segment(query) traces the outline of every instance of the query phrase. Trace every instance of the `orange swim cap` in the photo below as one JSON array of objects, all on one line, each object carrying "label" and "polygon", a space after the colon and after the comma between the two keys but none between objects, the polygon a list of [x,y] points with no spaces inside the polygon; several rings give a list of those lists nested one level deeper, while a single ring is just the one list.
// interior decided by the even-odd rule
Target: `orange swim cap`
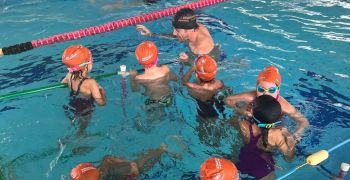
[{"label": "orange swim cap", "polygon": [[149,41],[145,41],[138,45],[135,51],[135,55],[139,62],[141,64],[145,66],[150,66],[155,65],[158,59],[158,51],[157,47],[153,42]]},{"label": "orange swim cap", "polygon": [[72,170],[70,174],[72,180],[99,180],[100,174],[99,170],[91,164],[89,163],[81,163],[72,169]]},{"label": "orange swim cap", "polygon": [[266,68],[262,71],[260,73],[257,78],[257,84],[258,84],[263,81],[268,82],[274,83],[278,86],[280,85],[281,81],[281,77],[277,68],[273,66],[267,66],[269,67],[264,67]]},{"label": "orange swim cap", "polygon": [[204,81],[210,81],[214,79],[217,71],[217,64],[215,60],[213,59],[208,55],[204,55],[197,58],[195,66],[196,73],[199,78]]},{"label": "orange swim cap", "polygon": [[239,176],[238,170],[237,169],[235,165],[230,161],[226,159],[220,158],[209,158],[201,165],[200,172],[200,176],[202,180],[237,180]]},{"label": "orange swim cap", "polygon": [[62,56],[62,62],[67,66],[69,71],[72,72],[81,70],[81,68],[88,64],[92,63],[92,55],[89,49],[81,45],[74,45],[65,49],[65,50]]}]

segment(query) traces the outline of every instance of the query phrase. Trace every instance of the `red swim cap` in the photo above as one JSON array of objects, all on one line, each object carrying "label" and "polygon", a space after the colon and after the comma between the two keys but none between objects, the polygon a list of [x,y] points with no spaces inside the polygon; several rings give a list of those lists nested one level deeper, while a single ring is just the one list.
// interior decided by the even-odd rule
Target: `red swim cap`
[{"label": "red swim cap", "polygon": [[263,81],[268,82],[274,83],[278,86],[280,85],[281,81],[281,77],[277,68],[273,66],[267,66],[269,67],[264,67],[266,68],[262,71],[260,73],[257,78],[257,84],[258,84]]},{"label": "red swim cap", "polygon": [[153,42],[149,41],[145,41],[138,45],[135,51],[135,55],[139,62],[141,64],[145,66],[150,66],[154,65],[157,61],[158,57],[158,51],[157,47]]},{"label": "red swim cap", "polygon": [[204,81],[210,81],[214,79],[217,71],[217,65],[215,60],[213,59],[208,55],[204,55],[197,58],[195,66],[196,73],[199,78]]},{"label": "red swim cap", "polygon": [[221,158],[209,158],[201,165],[200,172],[200,176],[202,180],[237,180],[239,176],[239,175],[238,171],[236,167],[231,161]]},{"label": "red swim cap", "polygon": [[72,180],[99,180],[100,174],[99,170],[91,164],[89,163],[81,163],[72,169],[72,170],[70,175]]},{"label": "red swim cap", "polygon": [[70,72],[77,71],[81,70],[81,68],[88,64],[92,63],[92,55],[89,49],[81,45],[74,45],[72,46],[71,46],[66,49],[65,50],[62,56],[62,61],[68,68],[68,69]]}]

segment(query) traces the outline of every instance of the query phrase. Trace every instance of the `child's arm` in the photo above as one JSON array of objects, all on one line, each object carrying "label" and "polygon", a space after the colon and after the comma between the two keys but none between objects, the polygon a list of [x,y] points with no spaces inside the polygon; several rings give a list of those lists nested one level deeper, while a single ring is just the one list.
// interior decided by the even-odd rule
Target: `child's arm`
[{"label": "child's arm", "polygon": [[89,79],[90,83],[90,87],[92,96],[97,104],[101,106],[104,106],[106,103],[106,98],[104,89],[100,86],[98,84],[95,79]]},{"label": "child's arm", "polygon": [[137,80],[136,81],[137,71],[133,70],[130,71],[131,87],[133,92],[136,92],[140,90],[139,84]]},{"label": "child's arm", "polygon": [[305,118],[303,114],[300,113],[297,109],[284,99],[283,99],[281,104],[283,108],[282,108],[285,114],[289,116],[292,119],[297,122],[298,126],[296,130],[293,134],[293,136],[296,141],[300,141],[300,140],[305,128],[309,125],[309,121]]},{"label": "child's arm", "polygon": [[225,98],[225,104],[232,108],[235,108],[237,103],[241,101],[244,102],[252,102],[256,96],[256,95],[255,91],[250,91],[248,92],[244,92],[239,94],[231,95]]},{"label": "child's arm", "polygon": [[250,124],[247,120],[243,120],[239,122],[239,115],[234,115],[236,116],[233,116],[231,120],[233,121],[231,121],[233,125],[233,126],[239,130],[240,135],[242,138],[244,142],[244,143],[248,144],[250,141],[250,135],[249,128]]},{"label": "child's arm", "polygon": [[186,86],[190,86],[188,85],[193,83],[189,83],[190,78],[192,77],[192,74],[195,70],[193,66],[192,68],[190,68],[188,72],[186,72],[182,78],[182,84]]},{"label": "child's arm", "polygon": [[64,78],[65,79],[62,79],[61,83],[68,83],[69,76],[71,76],[71,74],[69,71]]},{"label": "child's arm", "polygon": [[161,145],[159,148],[155,149],[150,149],[146,154],[142,153],[140,155],[138,159],[134,161],[137,165],[139,172],[141,173],[148,170],[154,166],[159,160],[161,156],[165,151],[166,153],[166,148],[165,144],[161,144]]},{"label": "child's arm", "polygon": [[278,147],[278,148],[284,156],[285,160],[288,161],[292,161],[294,157],[294,152],[295,144],[290,142],[287,137],[290,135],[285,127],[281,130],[277,129],[278,132],[274,133],[273,134],[272,141],[274,141],[274,142],[270,144],[273,144]]}]

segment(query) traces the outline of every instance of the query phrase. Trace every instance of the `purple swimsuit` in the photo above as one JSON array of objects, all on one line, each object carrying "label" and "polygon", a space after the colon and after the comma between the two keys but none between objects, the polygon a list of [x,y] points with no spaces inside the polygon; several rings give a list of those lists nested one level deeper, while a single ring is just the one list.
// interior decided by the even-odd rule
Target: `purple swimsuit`
[{"label": "purple swimsuit", "polygon": [[250,142],[242,147],[240,150],[239,159],[237,163],[236,164],[239,171],[243,174],[249,174],[250,176],[254,176],[255,178],[260,179],[266,176],[270,173],[274,171],[274,161],[271,152],[267,152],[257,147],[257,143],[261,135],[261,134],[255,137],[254,137],[252,129],[252,124],[251,122],[249,128],[250,138]]}]

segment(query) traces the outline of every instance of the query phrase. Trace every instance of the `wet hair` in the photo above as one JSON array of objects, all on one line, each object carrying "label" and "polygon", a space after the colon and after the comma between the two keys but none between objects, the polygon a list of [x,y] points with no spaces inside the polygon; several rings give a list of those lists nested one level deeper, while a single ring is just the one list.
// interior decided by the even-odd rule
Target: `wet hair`
[{"label": "wet hair", "polygon": [[[273,97],[269,95],[261,95],[254,100],[253,105],[253,114],[254,118],[255,118],[262,122],[260,123],[269,124],[273,123],[278,122],[281,116],[282,110],[280,103]],[[267,141],[269,128],[262,128],[262,138],[264,147],[267,147]]]},{"label": "wet hair", "polygon": [[180,9],[175,15],[172,23],[174,28],[179,29],[196,29],[200,26],[197,24],[195,12],[192,9],[188,8],[182,8],[184,9]]},{"label": "wet hair", "polygon": [[[71,79],[75,80],[85,78],[81,75],[83,74],[83,70],[77,70],[79,71],[74,71],[70,74],[72,74]],[[86,71],[88,67],[87,66],[86,64],[83,68],[86,68]]]},{"label": "wet hair", "polygon": [[72,74],[71,79],[75,80],[83,78],[82,75],[83,71],[82,73],[82,70],[78,70],[80,71],[73,71]]}]

